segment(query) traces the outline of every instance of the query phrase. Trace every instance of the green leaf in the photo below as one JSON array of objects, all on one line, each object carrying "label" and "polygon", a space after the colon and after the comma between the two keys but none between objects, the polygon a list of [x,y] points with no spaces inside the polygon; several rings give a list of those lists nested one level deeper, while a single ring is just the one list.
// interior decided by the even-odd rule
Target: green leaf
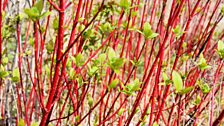
[{"label": "green leaf", "polygon": [[221,12],[223,16],[224,14],[224,4],[221,9]]},{"label": "green leaf", "polygon": [[179,91],[178,94],[183,95],[188,93],[194,89],[194,87],[192,86],[185,88]]},{"label": "green leaf", "polygon": [[164,81],[170,80],[169,79],[166,73],[163,72],[162,75]]},{"label": "green leaf", "polygon": [[124,62],[124,59],[122,58],[116,58],[115,60],[115,58],[111,61],[110,66],[113,70],[118,69],[123,66]]},{"label": "green leaf", "polygon": [[71,80],[75,80],[75,77],[76,73],[74,69],[72,67],[69,72],[69,77]]},{"label": "green leaf", "polygon": [[155,122],[154,121],[153,126],[160,126]]},{"label": "green leaf", "polygon": [[51,13],[50,11],[48,11],[44,12],[43,14],[41,14],[40,18],[49,16]]},{"label": "green leaf", "polygon": [[105,62],[106,58],[106,54],[102,53],[104,54],[100,54],[98,57],[98,59],[101,65],[102,64]]},{"label": "green leaf", "polygon": [[109,89],[112,89],[116,87],[119,82],[119,79],[116,79],[112,81],[109,86]]},{"label": "green leaf", "polygon": [[32,9],[24,9],[24,13],[28,15],[28,17],[35,21],[39,16],[40,15],[38,9],[35,7],[30,8]]},{"label": "green leaf", "polygon": [[111,60],[116,57],[116,54],[113,48],[109,48],[108,51],[108,57],[109,61],[113,61]]},{"label": "green leaf", "polygon": [[159,34],[158,33],[154,33],[151,28],[151,25],[147,22],[145,22],[143,26],[143,32],[141,33],[142,32],[137,31],[142,34],[143,33],[143,34],[146,40],[147,39],[152,39],[158,36]]},{"label": "green leaf", "polygon": [[147,39],[152,33],[151,26],[147,21],[145,24],[144,22],[143,29],[143,33]]},{"label": "green leaf", "polygon": [[218,42],[218,53],[221,59],[224,59],[224,42],[220,40]]},{"label": "green leaf", "polygon": [[151,35],[150,33],[149,39],[152,39],[158,36],[160,34],[156,33],[152,33]]},{"label": "green leaf", "polygon": [[134,81],[133,85],[131,90],[133,91],[137,91],[141,89],[140,87],[142,82],[141,83],[137,77]]},{"label": "green leaf", "polygon": [[81,66],[84,64],[84,59],[81,53],[79,53],[75,58],[74,64],[75,62],[76,66],[80,67]]},{"label": "green leaf", "polygon": [[25,121],[23,119],[19,119],[18,124],[18,126],[25,126]]},{"label": "green leaf", "polygon": [[195,101],[194,102],[195,105],[199,105],[201,101],[201,97],[199,96],[197,96]]},{"label": "green leaf", "polygon": [[142,82],[141,83],[137,77],[133,82],[133,83],[128,84],[125,88],[124,93],[128,95],[131,95],[132,93],[141,89],[140,87]]},{"label": "green leaf", "polygon": [[206,83],[202,84],[199,84],[199,88],[200,88],[203,94],[205,94],[209,93],[211,89],[210,88],[208,84]]},{"label": "green leaf", "polygon": [[59,21],[59,20],[56,16],[53,21],[53,26],[54,30],[57,30],[58,29]]},{"label": "green leaf", "polygon": [[108,22],[101,24],[99,28],[99,29],[101,32],[102,33],[110,33],[113,29],[113,28],[109,22]]},{"label": "green leaf", "polygon": [[178,92],[182,90],[183,88],[183,83],[182,79],[180,75],[177,71],[173,71],[172,76],[172,81],[173,79],[174,86],[176,90],[176,92]]},{"label": "green leaf", "polygon": [[173,29],[172,30],[175,35],[175,37],[179,38],[181,36],[183,36],[181,35],[185,32],[181,29],[181,27],[182,26],[178,25]]},{"label": "green leaf", "polygon": [[89,76],[93,76],[98,70],[98,67],[94,66],[91,68],[90,69],[88,72]]},{"label": "green leaf", "polygon": [[39,13],[39,15],[40,15],[43,9],[43,0],[38,0],[40,1],[37,1],[33,7],[36,7]]},{"label": "green leaf", "polygon": [[8,71],[5,71],[4,67],[1,65],[0,70],[0,78],[4,78],[3,79],[9,75]]},{"label": "green leaf", "polygon": [[38,122],[35,121],[31,123],[31,126],[39,126]]},{"label": "green leaf", "polygon": [[201,70],[203,70],[211,68],[211,66],[207,65],[206,61],[202,54],[201,53],[198,65]]},{"label": "green leaf", "polygon": [[12,81],[16,83],[20,81],[20,76],[19,69],[17,68],[15,68],[12,73]]},{"label": "green leaf", "polygon": [[126,109],[122,108],[118,111],[118,116],[121,116],[125,110]]},{"label": "green leaf", "polygon": [[94,101],[93,100],[92,96],[89,94],[87,96],[88,105],[91,107],[92,107]]},{"label": "green leaf", "polygon": [[54,50],[54,44],[53,40],[50,40],[45,47],[46,47],[47,53],[49,53],[49,54],[53,52]]},{"label": "green leaf", "polygon": [[223,50],[224,50],[224,42],[220,40],[218,42],[218,51]]},{"label": "green leaf", "polygon": [[130,4],[129,0],[120,0],[120,5],[119,3],[120,7],[121,7],[125,9],[128,9],[131,4]]},{"label": "green leaf", "polygon": [[8,63],[8,57],[3,57],[2,60],[2,64],[5,65]]}]

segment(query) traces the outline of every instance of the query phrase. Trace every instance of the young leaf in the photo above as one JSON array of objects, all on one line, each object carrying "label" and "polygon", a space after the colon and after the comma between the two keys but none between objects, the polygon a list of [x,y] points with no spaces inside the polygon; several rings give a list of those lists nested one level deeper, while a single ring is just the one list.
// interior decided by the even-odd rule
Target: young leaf
[{"label": "young leaf", "polygon": [[221,59],[224,59],[224,42],[220,40],[218,42],[218,53]]},{"label": "young leaf", "polygon": [[178,94],[183,95],[188,93],[193,90],[194,87],[190,86],[192,87],[188,87],[183,89],[178,92]]},{"label": "young leaf", "polygon": [[12,73],[12,81],[16,83],[20,81],[20,77],[19,70],[18,68],[15,68]]},{"label": "young leaf", "polygon": [[118,112],[118,116],[121,116],[123,114],[124,110],[124,108],[121,108]]},{"label": "young leaf", "polygon": [[75,58],[74,64],[75,62],[76,66],[80,67],[81,66],[84,64],[84,59],[82,54],[80,52]]},{"label": "young leaf", "polygon": [[160,126],[155,122],[154,121],[153,126]]},{"label": "young leaf", "polygon": [[59,21],[59,20],[56,16],[53,21],[53,26],[54,30],[57,30],[58,29]]},{"label": "young leaf", "polygon": [[182,26],[178,25],[172,30],[175,35],[175,37],[179,38],[181,36],[183,36],[181,35],[185,32],[181,29],[181,27]]},{"label": "young leaf", "polygon": [[120,7],[125,8],[123,9],[128,9],[130,5],[130,4],[129,0],[120,0]]},{"label": "young leaf", "polygon": [[220,40],[218,42],[218,51],[223,50],[224,50],[224,42]]},{"label": "young leaf", "polygon": [[223,16],[224,14],[224,4],[221,9],[221,12]]},{"label": "young leaf", "polygon": [[119,82],[119,79],[116,79],[112,81],[109,86],[109,89],[112,89],[116,87]]},{"label": "young leaf", "polygon": [[25,121],[23,119],[19,119],[18,124],[18,126],[25,126]]},{"label": "young leaf", "polygon": [[206,83],[202,84],[199,84],[199,88],[200,88],[203,94],[205,94],[209,93],[211,89],[210,88],[208,84]]},{"label": "young leaf", "polygon": [[31,123],[31,126],[38,126],[39,125],[38,122],[35,121]]},{"label": "young leaf", "polygon": [[40,0],[36,2],[34,6],[35,7],[36,7],[39,13],[39,15],[40,15],[43,9],[43,0]]},{"label": "young leaf", "polygon": [[0,70],[0,78],[4,78],[3,79],[9,75],[8,71],[5,71],[4,67],[1,65]]},{"label": "young leaf", "polygon": [[93,99],[91,95],[88,94],[87,97],[88,104],[91,108],[93,104]]},{"label": "young leaf", "polygon": [[115,60],[115,57],[112,61],[111,60],[109,65],[111,69],[116,70],[120,69],[120,67],[122,67],[124,63],[124,59],[122,58],[116,58]]},{"label": "young leaf", "polygon": [[2,64],[5,65],[8,63],[8,57],[3,57],[2,60]]},{"label": "young leaf", "polygon": [[49,16],[51,13],[50,11],[48,11],[44,12],[43,14],[41,14],[40,18]]},{"label": "young leaf", "polygon": [[91,68],[90,69],[88,72],[89,76],[92,76],[97,72],[98,68],[99,67],[94,66]]},{"label": "young leaf", "polygon": [[106,54],[102,53],[104,54],[100,54],[98,58],[98,59],[101,65],[102,64],[103,64],[106,59]]},{"label": "young leaf", "polygon": [[[146,40],[147,39],[152,39],[158,36],[159,34],[158,33],[154,33],[151,28],[151,26],[147,21],[145,24],[144,22],[143,29],[143,34]],[[141,32],[140,31],[140,33],[141,33]]]},{"label": "young leaf", "polygon": [[109,48],[108,51],[108,57],[109,61],[113,61],[111,60],[116,57],[116,54],[113,48]]},{"label": "young leaf", "polygon": [[36,20],[39,16],[39,12],[37,8],[35,7],[30,8],[32,9],[24,9],[24,13],[28,15],[28,18],[29,16],[32,20]]},{"label": "young leaf", "polygon": [[144,22],[143,29],[143,33],[146,38],[148,38],[152,32],[151,27],[151,26],[147,21],[145,24]]},{"label": "young leaf", "polygon": [[158,36],[160,34],[156,33],[152,33],[151,35],[150,33],[149,39],[152,39]]},{"label": "young leaf", "polygon": [[182,90],[183,88],[183,83],[182,79],[180,75],[177,71],[173,71],[172,75],[172,79],[175,87],[176,88],[176,92],[178,92]]},{"label": "young leaf", "polygon": [[207,65],[205,58],[202,56],[204,55],[200,55],[200,57],[198,65],[201,70],[203,70],[211,68],[211,66]]},{"label": "young leaf", "polygon": [[195,105],[199,105],[201,101],[201,97],[199,96],[197,96],[195,101],[194,102]]}]

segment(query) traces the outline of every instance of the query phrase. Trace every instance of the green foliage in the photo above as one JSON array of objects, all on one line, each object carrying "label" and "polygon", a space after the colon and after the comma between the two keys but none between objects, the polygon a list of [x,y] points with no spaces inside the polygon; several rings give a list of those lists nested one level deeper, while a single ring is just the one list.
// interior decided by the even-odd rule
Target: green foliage
[{"label": "green foliage", "polygon": [[223,16],[224,14],[224,4],[221,9],[221,12]]},{"label": "green foliage", "polygon": [[169,85],[172,81],[173,80],[170,80],[165,72],[163,72],[162,75],[165,85]]},{"label": "green foliage", "polygon": [[92,96],[89,94],[87,96],[88,105],[91,107],[92,107],[94,101],[93,100]]},{"label": "green foliage", "polygon": [[99,26],[99,29],[102,34],[104,33],[108,34],[109,33],[114,29],[110,23],[108,22],[104,23]]},{"label": "green foliage", "polygon": [[58,17],[55,17],[53,21],[53,26],[54,30],[57,30],[59,25],[59,21]]},{"label": "green foliage", "polygon": [[203,55],[201,53],[198,65],[201,70],[203,70],[211,68],[212,67],[207,64],[205,59]]},{"label": "green foliage", "polygon": [[82,54],[80,52],[78,55],[73,58],[73,60],[76,66],[78,67],[82,66],[85,62]]},{"label": "green foliage", "polygon": [[31,126],[39,126],[38,122],[35,121],[31,123]]},{"label": "green foliage", "polygon": [[201,97],[199,96],[197,96],[194,102],[195,105],[199,105],[201,101]]},{"label": "green foliage", "polygon": [[178,92],[182,90],[183,88],[183,82],[181,76],[177,71],[173,71],[172,75],[172,79],[174,84],[174,86],[176,90],[176,92]]},{"label": "green foliage", "polygon": [[19,119],[18,124],[18,126],[25,126],[25,121],[23,119]]},{"label": "green foliage", "polygon": [[133,82],[134,83],[127,84],[126,86],[122,85],[123,88],[122,93],[123,93],[130,96],[133,95],[134,92],[142,89],[140,88],[142,83],[143,82],[138,81],[140,80],[136,78]]},{"label": "green foliage", "polygon": [[136,30],[138,31],[136,32],[140,32],[138,33],[143,34],[146,40],[151,39],[152,39],[158,36],[159,34],[152,31],[151,26],[148,22],[144,23],[143,30],[143,31]]},{"label": "green foliage", "polygon": [[8,61],[8,57],[3,57],[2,60],[2,64],[3,66],[7,65]]},{"label": "green foliage", "polygon": [[181,35],[185,32],[181,29],[181,27],[182,26],[178,25],[173,29],[172,28],[173,33],[174,33],[176,38],[179,38],[181,36],[183,36]]},{"label": "green foliage", "polygon": [[154,121],[153,126],[160,126],[155,122]]},{"label": "green foliage", "polygon": [[125,59],[116,57],[116,54],[114,50],[112,49],[114,48],[109,48],[108,51],[108,60],[109,60],[108,64],[110,68],[118,74],[119,73],[119,69],[123,66],[124,62],[124,60]]},{"label": "green foliage", "polygon": [[32,20],[34,21],[38,20],[43,17],[45,17],[51,14],[49,13],[51,12],[47,11],[43,13],[42,14],[43,6],[43,0],[40,0],[38,1],[33,5],[34,6],[29,9],[28,8],[24,9],[24,13]]},{"label": "green foliage", "polygon": [[5,69],[2,64],[0,67],[0,78],[4,79],[5,78],[9,75],[9,72],[5,70]]},{"label": "green foliage", "polygon": [[12,82],[16,83],[20,81],[20,76],[19,69],[17,68],[15,68],[12,73]]},{"label": "green foliage", "polygon": [[112,89],[116,87],[119,82],[119,79],[114,79],[109,85],[109,89]]},{"label": "green foliage", "polygon": [[130,4],[129,0],[120,0],[120,5],[119,3],[120,7],[121,7],[125,9],[127,9],[131,6],[131,2]]},{"label": "green foliage", "polygon": [[54,44],[53,40],[51,40],[47,42],[46,45],[46,49],[48,54],[51,54],[54,50]]},{"label": "green foliage", "polygon": [[74,80],[75,80],[76,74],[75,70],[72,68],[70,68],[68,75],[69,73],[69,79]]},{"label": "green foliage", "polygon": [[220,40],[218,42],[218,46],[217,50],[218,48],[218,53],[221,59],[224,59],[224,42]]},{"label": "green foliage", "polygon": [[182,95],[186,94],[190,92],[195,88],[191,86],[189,87],[187,87],[179,91],[178,94]]},{"label": "green foliage", "polygon": [[121,116],[125,110],[126,109],[122,108],[118,111],[118,116]]},{"label": "green foliage", "polygon": [[92,76],[97,73],[97,72],[99,68],[95,66],[93,66],[89,68],[88,75],[91,76]]},{"label": "green foliage", "polygon": [[211,89],[210,88],[208,84],[206,83],[202,84],[199,85],[199,86],[203,94],[205,94],[209,93]]}]

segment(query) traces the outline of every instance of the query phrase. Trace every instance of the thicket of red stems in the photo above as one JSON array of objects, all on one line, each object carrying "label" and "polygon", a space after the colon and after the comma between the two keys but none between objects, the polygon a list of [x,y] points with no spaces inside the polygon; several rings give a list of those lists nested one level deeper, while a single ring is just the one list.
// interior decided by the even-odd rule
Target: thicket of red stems
[{"label": "thicket of red stems", "polygon": [[[15,118],[18,125],[39,125],[43,126],[50,125],[117,125],[122,126],[137,125],[164,125],[168,126],[193,125],[221,125],[224,114],[223,58],[218,53],[218,41],[222,41],[224,36],[223,27],[223,17],[224,13],[223,0],[106,0],[82,0],[72,1],[62,0],[54,1],[50,0],[46,1],[16,1],[0,0],[0,7],[0,65],[0,108],[0,118],[7,123],[11,123],[6,119]],[[175,84],[176,73],[180,82]],[[177,84],[183,84],[180,90]],[[46,11],[45,15],[41,16]]]}]

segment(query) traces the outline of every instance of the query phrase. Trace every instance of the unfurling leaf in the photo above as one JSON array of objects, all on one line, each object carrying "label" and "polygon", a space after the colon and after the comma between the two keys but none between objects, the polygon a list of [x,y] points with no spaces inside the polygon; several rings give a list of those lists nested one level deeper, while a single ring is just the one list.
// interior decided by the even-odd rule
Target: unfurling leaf
[{"label": "unfurling leaf", "polygon": [[176,92],[178,92],[182,90],[183,88],[183,83],[182,79],[180,75],[177,71],[173,71],[172,76],[172,81],[173,79],[174,86],[176,90]]}]

